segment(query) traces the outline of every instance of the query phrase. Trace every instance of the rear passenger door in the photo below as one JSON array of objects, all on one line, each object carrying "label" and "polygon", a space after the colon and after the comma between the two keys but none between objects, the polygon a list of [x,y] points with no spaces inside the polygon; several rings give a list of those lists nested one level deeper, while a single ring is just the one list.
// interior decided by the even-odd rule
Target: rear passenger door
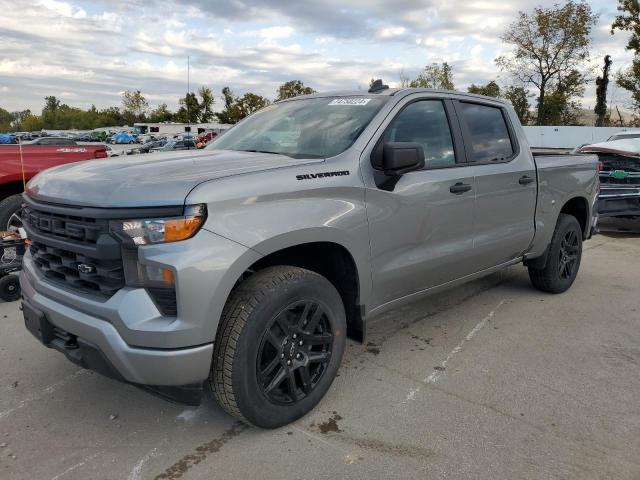
[{"label": "rear passenger door", "polygon": [[[362,164],[366,190],[367,213],[369,222],[373,296],[378,306],[408,295],[433,287],[472,273],[474,196],[474,180],[471,172],[465,165],[462,141],[451,101],[447,99],[429,97],[423,98],[411,95],[399,103],[381,126],[381,132],[364,151]],[[422,145],[425,155],[425,169],[407,173],[397,178],[387,176],[371,167],[371,159],[385,142],[414,142]]]},{"label": "rear passenger door", "polygon": [[467,159],[471,172],[475,179],[476,208],[473,240],[475,256],[474,267],[479,271],[507,262],[521,255],[528,247],[534,235],[534,218],[537,192],[535,167],[530,151],[521,149],[505,107],[499,103],[460,100],[454,102],[463,134]]}]

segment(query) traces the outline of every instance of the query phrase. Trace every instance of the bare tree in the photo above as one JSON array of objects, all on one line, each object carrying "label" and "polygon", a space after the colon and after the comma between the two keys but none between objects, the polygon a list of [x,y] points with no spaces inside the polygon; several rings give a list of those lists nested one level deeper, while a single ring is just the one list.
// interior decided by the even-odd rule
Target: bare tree
[{"label": "bare tree", "polygon": [[402,68],[399,72],[398,74],[401,88],[408,88],[410,84],[410,80],[408,76],[406,74],[404,70],[404,68]]}]

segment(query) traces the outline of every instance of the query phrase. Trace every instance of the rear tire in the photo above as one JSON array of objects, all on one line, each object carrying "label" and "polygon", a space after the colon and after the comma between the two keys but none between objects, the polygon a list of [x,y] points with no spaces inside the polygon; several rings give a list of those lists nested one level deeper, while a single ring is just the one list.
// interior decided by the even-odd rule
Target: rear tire
[{"label": "rear tire", "polygon": [[274,266],[259,271],[240,284],[233,292],[225,305],[215,342],[210,384],[217,401],[231,415],[244,422],[263,428],[275,428],[291,423],[313,409],[328,390],[338,370],[346,343],[346,320],[344,308],[340,295],[328,280],[312,271],[290,266]]},{"label": "rear tire", "polygon": [[560,214],[549,248],[548,256],[545,267],[541,269],[529,267],[529,274],[530,280],[534,287],[542,291],[553,293],[562,293],[569,289],[575,280],[580,266],[582,251],[582,230],[578,221],[573,215]]},{"label": "rear tire", "polygon": [[19,225],[12,225],[18,213],[22,207],[23,199],[21,194],[15,194],[6,198],[0,202],[0,231],[9,230],[13,226],[21,226],[21,221]]}]

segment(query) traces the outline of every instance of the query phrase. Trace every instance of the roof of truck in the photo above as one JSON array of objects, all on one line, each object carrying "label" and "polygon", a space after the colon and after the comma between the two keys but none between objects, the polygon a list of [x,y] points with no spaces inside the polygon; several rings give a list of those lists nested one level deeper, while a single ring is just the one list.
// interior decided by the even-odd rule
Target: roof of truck
[{"label": "roof of truck", "polygon": [[453,95],[478,99],[486,101],[488,100],[506,104],[509,103],[502,99],[457,91],[437,89],[419,88],[387,88],[372,92],[361,90],[344,90],[321,92],[305,95],[298,96],[278,101],[277,103],[307,98],[342,97],[349,97],[353,96],[360,97],[393,96],[400,95],[404,96],[415,93],[429,93]]}]

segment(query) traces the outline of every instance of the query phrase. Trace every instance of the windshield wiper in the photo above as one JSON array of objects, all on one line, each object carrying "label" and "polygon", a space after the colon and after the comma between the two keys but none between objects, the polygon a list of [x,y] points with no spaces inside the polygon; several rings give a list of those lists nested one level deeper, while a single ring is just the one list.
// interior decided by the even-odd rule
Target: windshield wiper
[{"label": "windshield wiper", "polygon": [[290,155],[285,154],[281,152],[268,151],[264,150],[248,149],[250,150],[240,150],[240,151],[256,153],[262,153],[273,154],[289,156],[290,158]]},{"label": "windshield wiper", "polygon": [[288,154],[283,152],[276,152],[263,150],[251,149],[243,150],[235,150],[238,151],[248,152],[255,153],[261,153],[274,154],[286,156],[290,158],[297,159],[303,159],[310,158],[314,159],[321,158],[326,158],[322,155],[313,154],[297,153],[292,153]]}]

